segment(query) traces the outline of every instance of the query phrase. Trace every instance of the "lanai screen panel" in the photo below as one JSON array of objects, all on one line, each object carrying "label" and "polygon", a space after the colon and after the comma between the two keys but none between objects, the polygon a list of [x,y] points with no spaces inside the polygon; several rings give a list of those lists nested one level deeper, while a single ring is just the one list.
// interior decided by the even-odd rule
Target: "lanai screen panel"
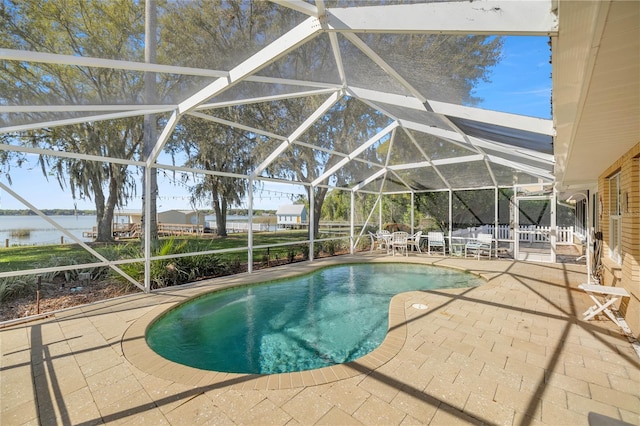
[{"label": "lanai screen panel", "polygon": [[491,168],[498,186],[507,187],[517,184],[522,185],[539,183],[543,178],[530,174],[524,173],[512,167],[503,166],[499,164],[491,163]]},{"label": "lanai screen panel", "polygon": [[[404,86],[390,75],[383,69],[361,49],[355,46],[351,41],[346,39],[344,35],[338,34],[337,37],[339,41],[340,53],[345,75],[346,81],[349,86],[365,88],[373,90],[381,90],[387,93],[403,95],[410,95],[410,90]],[[358,34],[348,36],[359,38]]]},{"label": "lanai screen panel", "polygon": [[491,58],[473,57],[470,54],[478,43],[482,43],[487,38],[483,36],[466,36],[443,34],[385,34],[372,33],[359,35],[372,50],[391,66],[413,87],[423,96],[427,99],[459,104],[471,102],[469,82],[459,70],[464,69],[466,73],[481,63],[489,62]]},{"label": "lanai screen panel", "polygon": [[478,188],[494,186],[491,176],[484,161],[467,161],[459,163],[453,163],[441,166],[439,170],[443,176],[451,186],[453,188]]},{"label": "lanai screen panel", "polygon": [[406,132],[399,130],[395,134],[392,145],[390,143],[391,149],[389,159],[389,166],[397,166],[409,163],[427,162],[427,158]]},{"label": "lanai screen panel", "polygon": [[304,85],[300,84],[288,84],[287,80],[273,79],[262,79],[258,77],[253,77],[239,83],[219,94],[209,99],[206,104],[197,109],[208,106],[221,107],[229,104],[234,105],[240,104],[244,105],[248,105],[256,103],[265,102],[272,98],[283,99],[288,97],[292,99],[304,96],[313,96],[314,92],[318,92],[318,96],[325,96],[329,93],[335,92],[337,89],[329,85],[313,82]]},{"label": "lanai screen panel", "polygon": [[441,118],[435,114],[410,108],[389,104],[382,102],[373,101],[372,104],[376,106],[381,110],[395,118],[400,120],[404,120],[435,128],[452,131],[454,130]]},{"label": "lanai screen panel", "polygon": [[422,167],[408,170],[401,170],[397,171],[397,175],[405,182],[409,185],[409,188],[415,191],[424,191],[441,189],[441,188],[446,187],[446,183],[442,179],[437,173],[434,167]]},{"label": "lanai screen panel", "polygon": [[431,134],[410,130],[409,132],[419,145],[429,156],[431,160],[439,160],[460,157],[477,154],[477,151],[470,145],[468,145],[463,142],[455,142],[437,137]]},{"label": "lanai screen panel", "polygon": [[543,153],[553,155],[552,137],[543,134],[520,130],[497,125],[453,117],[449,118],[462,130],[469,135],[517,147],[524,148]]},{"label": "lanai screen panel", "polygon": [[[144,39],[144,2],[133,2],[121,8],[107,2],[96,8],[83,8],[81,0],[74,0],[63,9],[60,2],[50,2],[39,9],[27,2],[11,4],[20,20],[7,27],[4,48],[59,55],[55,60],[30,54],[28,62],[16,58],[3,61],[10,67],[29,67],[34,73],[33,85],[16,86],[16,77],[7,72],[0,77],[2,104],[17,108],[0,113],[0,127],[17,131],[44,126],[68,133],[65,123],[52,123],[64,119],[100,130],[102,122],[132,122],[137,133],[144,113],[156,113],[159,134],[169,122],[170,113],[177,112],[177,125],[169,133],[165,149],[186,160],[177,165],[188,167],[187,152],[177,152],[185,125],[202,121],[214,123],[220,133],[233,134],[243,149],[250,150],[254,163],[224,171],[242,175],[253,173],[260,165],[259,176],[349,187],[370,186],[387,163],[392,166],[425,161],[430,166],[388,170],[385,190],[464,188],[508,183],[516,175],[519,182],[539,179],[535,174],[518,172],[517,163],[551,172],[550,164],[493,149],[474,147],[473,139],[550,153],[552,137],[419,109],[415,102],[435,100],[455,104],[474,105],[468,80],[460,76],[492,62],[493,56],[473,57],[474,48],[483,43],[498,43],[494,37],[441,34],[403,34],[352,32],[313,32],[281,56],[252,63],[272,42],[288,43],[291,29],[310,19],[308,14],[270,2],[168,2],[157,9],[157,57],[145,64]],[[396,140],[391,144],[390,137],[368,144],[371,138],[395,118],[401,119]],[[126,150],[91,153],[136,161],[141,159],[140,147]],[[230,80],[230,86],[204,92],[212,96],[191,104],[189,99],[210,85]],[[367,132],[355,135],[348,122],[364,118],[370,126]],[[242,64],[253,70],[238,82],[227,77]],[[57,43],[47,43],[48,34],[29,38],[22,35],[39,28],[52,32]],[[406,96],[414,107],[384,101],[385,94]],[[475,158],[485,153],[508,161],[500,163],[489,162],[494,174],[493,178],[486,163]],[[155,73],[155,92],[145,93],[145,71]],[[343,96],[332,106],[318,113],[334,92]],[[222,144],[219,136],[206,136],[205,144]],[[359,101],[356,89],[369,89],[367,99]],[[469,164],[452,161],[469,155]],[[324,92],[314,96],[302,97],[315,89]],[[68,153],[83,153],[81,148],[70,147]],[[158,162],[167,162],[167,154],[163,152]],[[414,129],[434,130],[437,136]],[[294,164],[301,158],[307,159],[303,166]],[[17,140],[9,138],[4,143],[18,144]],[[351,115],[352,108],[360,110],[360,115]],[[366,3],[349,5],[355,10]],[[311,116],[317,121],[313,124],[307,123]],[[342,166],[328,173],[336,163]],[[79,19],[83,13],[92,19]],[[327,7],[346,5],[327,3]]]},{"label": "lanai screen panel", "polygon": [[314,82],[340,84],[341,80],[335,60],[330,40],[328,34],[321,34],[289,53],[283,57],[268,65],[257,73],[258,76],[274,77],[281,78]]},{"label": "lanai screen panel", "polygon": [[[166,2],[165,9],[158,8],[158,25],[161,41],[167,47],[159,46],[158,63],[170,65],[186,66],[200,68],[227,70],[246,60],[306,19],[305,15],[271,2],[189,1]],[[136,19],[143,22],[144,13]],[[144,9],[144,2],[139,2],[140,8]]]},{"label": "lanai screen panel", "polygon": [[499,144],[495,149],[491,149],[484,147],[483,151],[488,155],[499,157],[512,162],[532,167],[537,168],[550,174],[553,172],[553,161],[536,155],[536,153],[523,150],[518,150],[514,152],[509,148],[501,150]]}]

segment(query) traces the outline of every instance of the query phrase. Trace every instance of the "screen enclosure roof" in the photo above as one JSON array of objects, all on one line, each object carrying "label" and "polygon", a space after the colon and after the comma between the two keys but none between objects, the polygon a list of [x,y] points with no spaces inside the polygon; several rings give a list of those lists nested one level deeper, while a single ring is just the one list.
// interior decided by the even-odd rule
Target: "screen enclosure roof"
[{"label": "screen enclosure roof", "polygon": [[[0,40],[0,58],[6,71],[1,79],[0,130],[2,150],[105,161],[104,157],[70,149],[54,150],[18,142],[18,135],[62,128],[76,124],[124,121],[154,114],[159,124],[151,152],[112,154],[112,161],[140,166],[193,170],[185,160],[189,155],[173,144],[187,127],[210,123],[218,134],[228,131],[252,153],[252,163],[234,170],[211,169],[208,173],[240,178],[286,180],[306,185],[336,187],[375,193],[483,188],[554,182],[553,140],[555,133],[552,120],[474,108],[469,79],[458,74],[478,66],[472,43],[488,43],[504,35],[555,36],[559,31],[553,1],[445,1],[405,4],[370,2],[307,2],[294,0],[267,2],[208,2],[170,2],[158,6],[153,21],[158,38],[145,53],[144,2],[127,2],[114,18],[106,9],[90,16],[113,20],[79,28],[72,20],[84,12],[56,9],[56,0],[37,19],[42,26],[67,26],[70,38],[46,39],[25,33],[36,18],[22,15],[28,8],[12,10],[15,25]],[[169,165],[166,152],[171,146],[177,162]],[[217,137],[199,139],[199,144],[217,144]],[[107,43],[92,42],[121,34]],[[30,79],[22,80],[19,73],[28,71]]]}]

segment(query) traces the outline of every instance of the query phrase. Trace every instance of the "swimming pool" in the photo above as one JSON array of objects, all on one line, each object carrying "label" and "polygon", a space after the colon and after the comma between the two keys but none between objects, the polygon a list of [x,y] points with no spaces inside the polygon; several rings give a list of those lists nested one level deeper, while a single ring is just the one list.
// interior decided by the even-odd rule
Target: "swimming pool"
[{"label": "swimming pool", "polygon": [[471,274],[438,267],[412,264],[383,263],[379,264],[355,264],[327,267],[306,275],[263,284],[235,288],[207,294],[180,305],[161,316],[147,330],[146,339],[149,346],[160,355],[174,362],[202,369],[226,372],[266,374],[308,370],[351,361],[366,355],[380,345],[387,333],[389,301],[394,295],[405,291],[468,287],[480,285],[485,281]]}]

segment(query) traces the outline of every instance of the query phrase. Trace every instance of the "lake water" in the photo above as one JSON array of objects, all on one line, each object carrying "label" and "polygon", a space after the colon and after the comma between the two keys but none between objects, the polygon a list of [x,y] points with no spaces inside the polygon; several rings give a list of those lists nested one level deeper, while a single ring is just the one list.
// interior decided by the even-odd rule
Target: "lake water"
[{"label": "lake water", "polygon": [[[0,215],[0,246],[4,247],[8,238],[10,246],[19,245],[32,245],[59,244],[63,236],[65,244],[74,242],[45,220],[37,216],[4,216]],[[59,216],[47,216],[75,236],[86,242],[92,241],[92,238],[82,238],[83,232],[90,231],[96,224],[96,215],[78,216],[69,215],[67,216],[61,215]],[[226,221],[233,222],[247,222],[248,216],[235,216],[229,215]],[[18,230],[29,230],[28,235],[21,237],[16,235],[12,235],[12,232]],[[215,227],[215,216],[206,216],[205,219],[212,227]],[[275,225],[271,225],[268,230],[275,230]]]},{"label": "lake water", "polygon": [[[70,238],[66,237],[63,233],[45,220],[37,216],[0,216],[0,244],[4,247],[8,238],[10,245],[28,245],[59,244],[63,236],[65,243],[69,243],[73,242]],[[63,227],[72,234],[84,241],[93,241],[89,238],[82,238],[83,232],[92,230],[96,223],[96,216],[50,216],[48,217]],[[17,230],[29,230],[28,235],[23,237],[12,235],[12,232]]]}]

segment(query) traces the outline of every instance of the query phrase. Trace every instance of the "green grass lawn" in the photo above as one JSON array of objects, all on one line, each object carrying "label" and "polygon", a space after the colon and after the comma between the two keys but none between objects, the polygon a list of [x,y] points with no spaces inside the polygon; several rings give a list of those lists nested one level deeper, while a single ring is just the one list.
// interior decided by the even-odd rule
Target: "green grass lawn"
[{"label": "green grass lawn", "polygon": [[[77,244],[67,244],[65,245],[30,246],[20,246],[5,248],[0,248],[0,272],[32,269],[42,267],[46,267],[90,263],[98,261],[93,255]],[[187,240],[186,252],[194,252],[248,247],[248,235],[244,233],[236,233],[223,238],[211,237],[206,236],[202,238],[194,237],[174,238],[175,242]],[[94,249],[110,260],[141,257],[139,241],[122,241],[109,244],[90,244]],[[275,232],[259,232],[253,234],[253,246],[259,246],[307,240],[307,230],[301,230],[279,231]],[[274,247],[269,249],[269,258],[273,260],[286,258],[292,248],[288,247]],[[245,249],[237,252],[219,254],[220,258],[226,260],[234,260],[238,259],[244,264],[247,260],[247,253]],[[254,260],[259,261],[267,254],[267,249],[254,249]],[[160,242],[168,240],[163,238]]]}]

